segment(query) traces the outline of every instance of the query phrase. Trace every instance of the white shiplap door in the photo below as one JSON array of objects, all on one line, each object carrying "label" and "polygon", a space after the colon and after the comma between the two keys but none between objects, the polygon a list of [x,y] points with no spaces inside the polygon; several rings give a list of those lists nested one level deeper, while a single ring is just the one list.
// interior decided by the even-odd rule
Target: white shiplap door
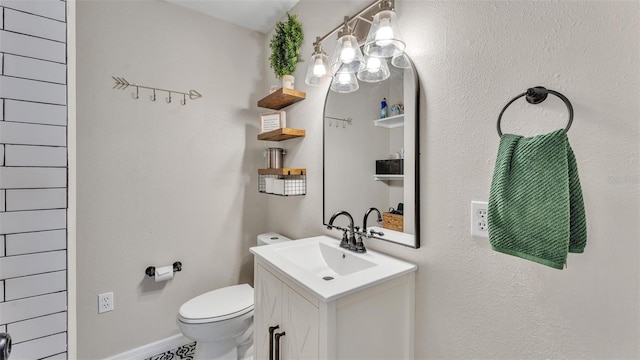
[{"label": "white shiplap door", "polygon": [[13,340],[12,359],[67,358],[67,117],[67,91],[66,2],[59,0],[0,0],[0,170],[0,332],[9,333]]}]

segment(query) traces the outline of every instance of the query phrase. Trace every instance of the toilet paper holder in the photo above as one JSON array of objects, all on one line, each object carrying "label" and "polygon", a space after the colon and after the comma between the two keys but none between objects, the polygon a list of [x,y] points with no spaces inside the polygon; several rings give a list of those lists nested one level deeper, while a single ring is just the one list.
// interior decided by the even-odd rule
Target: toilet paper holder
[{"label": "toilet paper holder", "polygon": [[[145,273],[146,275],[150,277],[154,277],[155,275],[155,270],[156,270],[155,266],[150,266],[146,268]],[[173,263],[173,273],[178,272],[182,270],[182,263],[179,261],[177,261]]]}]

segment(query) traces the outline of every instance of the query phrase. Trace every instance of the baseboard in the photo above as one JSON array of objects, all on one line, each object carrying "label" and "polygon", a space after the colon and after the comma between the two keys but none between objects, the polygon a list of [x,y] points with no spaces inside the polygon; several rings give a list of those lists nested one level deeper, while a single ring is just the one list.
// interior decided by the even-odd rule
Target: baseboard
[{"label": "baseboard", "polygon": [[195,342],[192,340],[185,337],[181,334],[180,334],[157,341],[113,356],[104,360],[139,360],[172,359],[192,359],[195,349]]}]

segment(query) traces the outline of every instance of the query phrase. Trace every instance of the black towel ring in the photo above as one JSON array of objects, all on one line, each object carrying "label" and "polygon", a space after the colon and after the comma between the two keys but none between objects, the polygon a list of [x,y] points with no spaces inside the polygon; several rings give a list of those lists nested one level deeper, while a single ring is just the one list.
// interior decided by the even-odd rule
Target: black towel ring
[{"label": "black towel ring", "polygon": [[565,129],[566,132],[570,129],[573,119],[573,108],[571,103],[565,96],[560,93],[553,90],[550,90],[540,86],[530,88],[525,92],[516,96],[507,103],[500,113],[497,122],[497,129],[499,136],[502,136],[501,125],[501,120],[504,112],[513,102],[521,97],[526,95],[526,101],[531,104],[538,104],[544,101],[547,97],[549,93],[553,94],[559,98],[564,102],[567,107],[569,114],[569,118],[568,123]]}]

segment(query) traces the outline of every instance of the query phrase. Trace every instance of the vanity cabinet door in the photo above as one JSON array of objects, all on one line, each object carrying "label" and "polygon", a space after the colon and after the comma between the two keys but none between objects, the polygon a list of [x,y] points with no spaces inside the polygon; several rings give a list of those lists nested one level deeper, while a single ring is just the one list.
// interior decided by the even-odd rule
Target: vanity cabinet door
[{"label": "vanity cabinet door", "polygon": [[[319,358],[319,319],[318,308],[267,270],[260,265],[256,263],[255,280],[254,337],[254,359],[258,360],[269,359],[269,341],[274,341],[273,348],[275,348],[275,339],[270,338],[269,327],[278,326],[274,333],[286,333],[279,340],[280,355],[279,359],[286,360],[300,359],[311,360]],[[278,359],[274,354],[273,359]]]},{"label": "vanity cabinet door", "polygon": [[282,359],[319,359],[319,347],[318,337],[319,331],[318,312],[318,308],[316,307],[295,291],[285,285],[283,289],[285,296],[283,296],[283,326],[286,331],[286,336],[283,344],[285,351]]},{"label": "vanity cabinet door", "polygon": [[276,326],[281,326],[276,332],[282,332],[282,326],[281,322],[282,316],[282,293],[283,283],[276,277],[266,270],[261,266],[256,264],[255,281],[255,296],[254,319],[254,359],[269,359],[269,344],[270,338],[269,327]]}]

